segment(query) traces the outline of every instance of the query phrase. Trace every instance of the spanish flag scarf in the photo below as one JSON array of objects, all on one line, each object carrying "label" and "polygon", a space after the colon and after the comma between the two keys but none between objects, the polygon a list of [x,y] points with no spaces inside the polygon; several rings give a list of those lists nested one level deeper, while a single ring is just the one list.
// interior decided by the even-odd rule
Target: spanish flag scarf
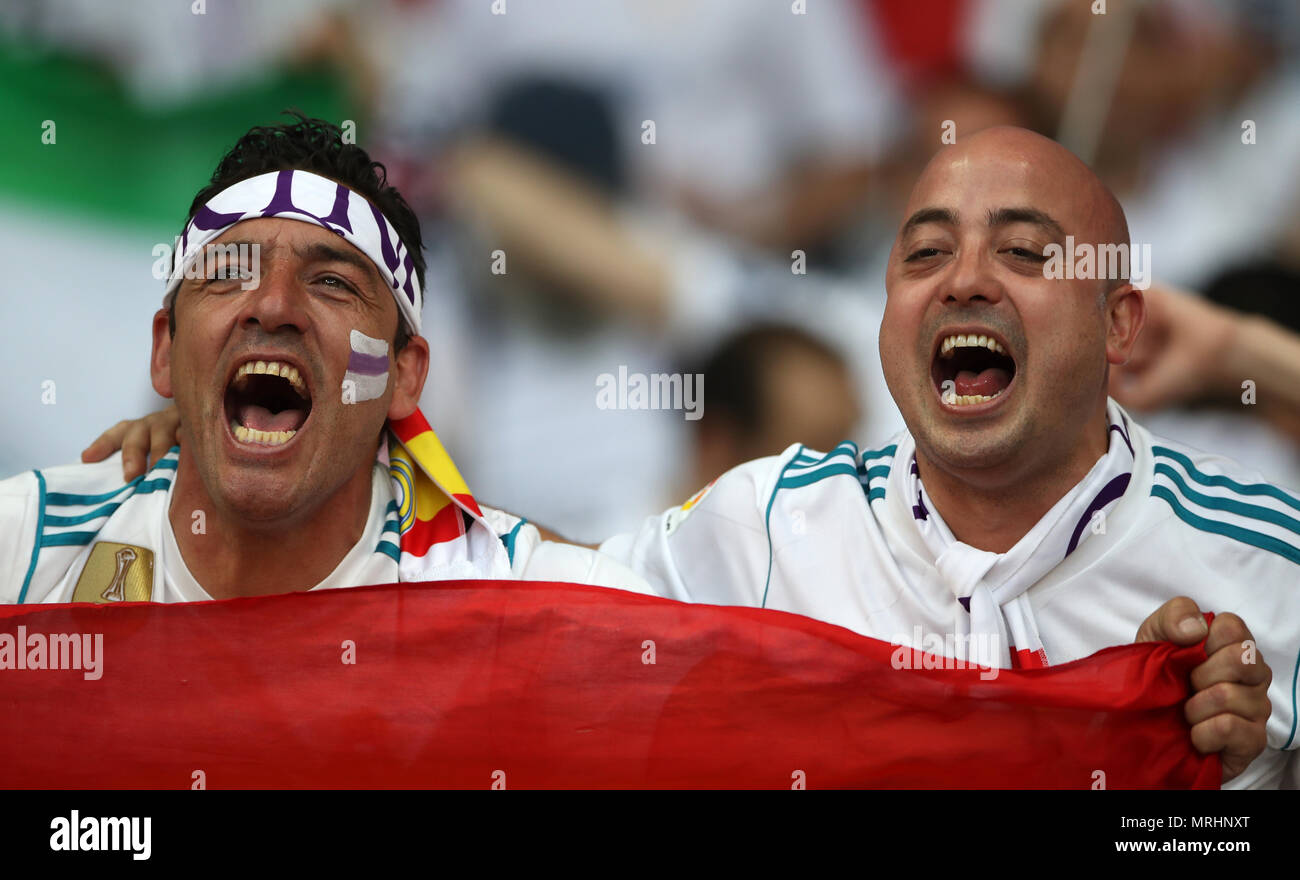
[{"label": "spanish flag scarf", "polygon": [[511,575],[508,557],[494,530],[486,523],[481,510],[460,473],[422,413],[418,409],[409,417],[389,422],[388,464],[398,511],[400,543],[399,580],[404,582],[450,579],[507,578]]}]

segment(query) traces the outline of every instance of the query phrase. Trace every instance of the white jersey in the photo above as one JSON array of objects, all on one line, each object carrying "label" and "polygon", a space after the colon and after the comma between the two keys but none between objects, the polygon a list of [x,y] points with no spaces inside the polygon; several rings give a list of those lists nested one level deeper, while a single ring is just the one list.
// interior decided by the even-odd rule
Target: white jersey
[{"label": "white jersey", "polygon": [[[123,484],[120,454],[98,464],[64,466],[24,473],[0,482],[0,604],[131,601],[179,602],[211,599],[190,572],[180,552],[168,515],[180,451],[175,447],[139,479]],[[511,578],[594,584],[650,593],[644,581],[613,560],[585,548],[543,541],[537,529],[520,518],[485,506],[484,519],[496,533],[509,559]],[[399,582],[398,509],[387,469],[377,461],[372,476],[371,511],[362,537],[315,590]],[[192,528],[207,527],[196,520]]]},{"label": "white jersey", "polygon": [[961,543],[954,546],[981,564],[960,590],[961,572],[940,571],[947,554],[923,531],[936,514],[917,492],[913,440],[905,430],[881,448],[862,451],[849,442],[824,455],[796,445],[777,455],[734,468],[682,506],[646,520],[639,532],[611,538],[600,548],[647,578],[659,594],[686,601],[780,609],[833,623],[874,638],[954,656],[942,640],[970,629],[971,599],[987,586],[995,597],[1008,575],[999,564],[1018,557],[1017,571],[1033,569],[1032,580],[1000,607],[1009,619],[1017,603],[1051,665],[1077,660],[1106,647],[1132,643],[1142,622],[1170,597],[1189,595],[1203,611],[1237,613],[1248,626],[1273,673],[1267,750],[1227,787],[1271,787],[1294,784],[1285,763],[1297,745],[1297,676],[1300,672],[1300,501],[1229,460],[1151,436],[1111,401],[1110,413],[1130,449],[1114,459],[1132,472],[1074,507],[1087,514],[1056,533],[1068,541],[1043,540],[1038,526],[1006,554],[986,554]]}]

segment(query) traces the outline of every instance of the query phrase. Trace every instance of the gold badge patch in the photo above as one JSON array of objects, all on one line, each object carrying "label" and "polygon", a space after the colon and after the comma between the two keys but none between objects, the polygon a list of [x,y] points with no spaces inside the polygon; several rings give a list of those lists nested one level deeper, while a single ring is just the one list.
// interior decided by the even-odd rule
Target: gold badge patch
[{"label": "gold badge patch", "polygon": [[107,603],[145,601],[151,601],[153,577],[153,551],[139,546],[108,542],[99,542],[94,545],[78,580],[72,602]]}]

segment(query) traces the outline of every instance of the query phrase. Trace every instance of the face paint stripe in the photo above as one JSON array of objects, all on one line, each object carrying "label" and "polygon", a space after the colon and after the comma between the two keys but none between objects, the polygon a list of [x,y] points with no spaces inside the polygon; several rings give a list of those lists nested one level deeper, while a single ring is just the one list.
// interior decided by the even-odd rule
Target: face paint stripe
[{"label": "face paint stripe", "polygon": [[386,356],[373,356],[360,353],[354,350],[350,355],[346,371],[375,376],[388,372],[388,360]]},{"label": "face paint stripe", "polygon": [[347,370],[344,379],[344,399],[354,403],[381,398],[386,389],[388,380],[388,344],[386,340],[372,338],[354,328],[349,335],[351,348]]}]

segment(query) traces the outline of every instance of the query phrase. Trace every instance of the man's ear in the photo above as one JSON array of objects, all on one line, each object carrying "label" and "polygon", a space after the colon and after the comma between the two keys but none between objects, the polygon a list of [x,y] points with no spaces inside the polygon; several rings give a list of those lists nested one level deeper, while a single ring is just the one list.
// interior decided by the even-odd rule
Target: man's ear
[{"label": "man's ear", "polygon": [[171,356],[172,340],[169,328],[169,313],[167,309],[160,309],[154,315],[152,325],[153,340],[150,365],[152,385],[158,394],[166,398],[173,397],[171,374]]},{"label": "man's ear", "polygon": [[1107,359],[1110,364],[1119,365],[1127,363],[1146,320],[1145,298],[1141,290],[1127,282],[1106,295],[1106,318],[1107,328],[1106,345]]},{"label": "man's ear", "polygon": [[390,420],[401,419],[409,416],[417,409],[429,366],[429,350],[427,341],[422,336],[411,336],[403,349],[394,355],[393,382],[394,389],[387,415]]}]

